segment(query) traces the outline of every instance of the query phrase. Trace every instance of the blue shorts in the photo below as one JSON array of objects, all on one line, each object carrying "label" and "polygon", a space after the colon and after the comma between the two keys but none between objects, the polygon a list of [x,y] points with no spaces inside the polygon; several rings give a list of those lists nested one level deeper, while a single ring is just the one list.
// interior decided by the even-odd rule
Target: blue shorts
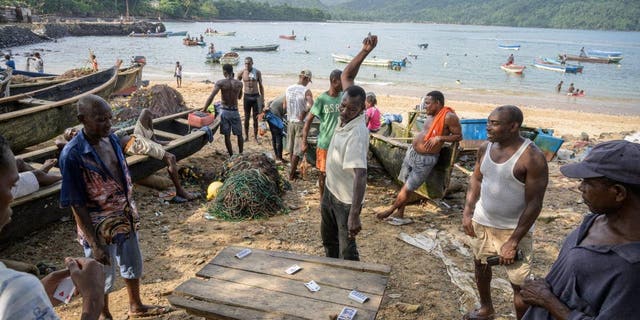
[{"label": "blue shorts", "polygon": [[[105,277],[105,293],[109,293],[113,290],[115,279],[116,268],[119,268],[121,277],[125,279],[137,279],[141,278],[143,269],[143,262],[141,253],[139,247],[137,232],[132,232],[127,240],[125,240],[121,245],[113,244],[106,246],[111,259],[110,261],[111,265],[104,267]],[[91,248],[85,243],[83,246],[85,257],[93,257]]]},{"label": "blue shorts", "polygon": [[221,134],[226,135],[232,133],[237,136],[242,136],[242,130],[241,121],[239,113],[237,109],[228,109],[223,106],[220,110],[220,130]]},{"label": "blue shorts", "polygon": [[408,191],[416,191],[426,180],[432,170],[438,162],[439,154],[431,154],[423,155],[416,152],[412,146],[410,146],[407,151],[399,174],[398,179],[404,182]]}]

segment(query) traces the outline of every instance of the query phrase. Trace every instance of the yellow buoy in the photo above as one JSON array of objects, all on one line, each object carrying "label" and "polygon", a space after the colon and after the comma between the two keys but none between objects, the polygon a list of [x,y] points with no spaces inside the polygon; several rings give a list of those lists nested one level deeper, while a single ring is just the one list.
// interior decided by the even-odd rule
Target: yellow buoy
[{"label": "yellow buoy", "polygon": [[219,190],[223,185],[224,184],[220,181],[214,181],[208,186],[207,193],[207,201],[209,201],[215,198]]}]

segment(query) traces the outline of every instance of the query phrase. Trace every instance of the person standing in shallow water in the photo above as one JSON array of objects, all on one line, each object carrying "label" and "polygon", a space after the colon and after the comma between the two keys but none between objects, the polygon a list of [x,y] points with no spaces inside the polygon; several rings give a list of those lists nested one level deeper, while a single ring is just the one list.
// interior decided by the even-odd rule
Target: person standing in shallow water
[{"label": "person standing in shallow water", "polygon": [[246,57],[244,61],[245,67],[238,75],[237,79],[242,81],[244,85],[244,96],[243,100],[244,120],[245,141],[249,141],[249,121],[251,117],[253,120],[253,132],[256,143],[260,143],[258,136],[258,115],[262,112],[262,108],[264,104],[264,90],[261,73],[259,70],[253,67],[253,61],[252,57]]}]

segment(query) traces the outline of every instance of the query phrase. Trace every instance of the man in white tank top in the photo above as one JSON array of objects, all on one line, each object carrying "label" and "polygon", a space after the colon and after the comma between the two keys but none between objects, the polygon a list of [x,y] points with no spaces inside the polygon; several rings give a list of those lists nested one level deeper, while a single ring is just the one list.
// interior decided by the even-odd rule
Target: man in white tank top
[{"label": "man in white tank top", "polygon": [[487,262],[488,256],[499,256],[499,264],[504,265],[510,282],[514,291],[514,303],[517,319],[521,319],[528,306],[521,298],[520,289],[531,270],[532,246],[532,231],[534,223],[540,213],[548,181],[548,167],[543,153],[529,140],[521,137],[519,132],[523,119],[522,111],[515,106],[500,106],[490,114],[487,125],[488,141],[480,147],[467,193],[462,222],[465,233],[473,238],[472,248],[474,252],[476,282],[480,298],[480,308],[468,312],[462,319],[492,319],[494,315],[490,289],[492,271]]}]

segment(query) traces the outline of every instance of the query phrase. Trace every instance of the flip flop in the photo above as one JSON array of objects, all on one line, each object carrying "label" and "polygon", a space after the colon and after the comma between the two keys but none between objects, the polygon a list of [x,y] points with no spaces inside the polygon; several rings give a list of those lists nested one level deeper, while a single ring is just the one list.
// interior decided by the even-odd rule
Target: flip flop
[{"label": "flip flop", "polygon": [[175,203],[178,204],[188,202],[189,200],[180,196],[175,195],[170,201],[171,203]]},{"label": "flip flop", "polygon": [[169,307],[159,306],[149,306],[147,310],[143,312],[133,312],[129,311],[128,315],[130,320],[131,319],[138,319],[152,317],[161,315],[172,311],[173,310]]},{"label": "flip flop", "polygon": [[469,312],[464,315],[462,319],[465,320],[493,320],[495,315],[493,314],[488,315],[484,316],[480,316],[478,313],[478,309],[476,309],[474,310]]},{"label": "flip flop", "polygon": [[388,224],[390,224],[394,226],[398,226],[410,224],[414,222],[412,219],[408,218],[401,218],[393,217],[389,217],[384,219]]}]

